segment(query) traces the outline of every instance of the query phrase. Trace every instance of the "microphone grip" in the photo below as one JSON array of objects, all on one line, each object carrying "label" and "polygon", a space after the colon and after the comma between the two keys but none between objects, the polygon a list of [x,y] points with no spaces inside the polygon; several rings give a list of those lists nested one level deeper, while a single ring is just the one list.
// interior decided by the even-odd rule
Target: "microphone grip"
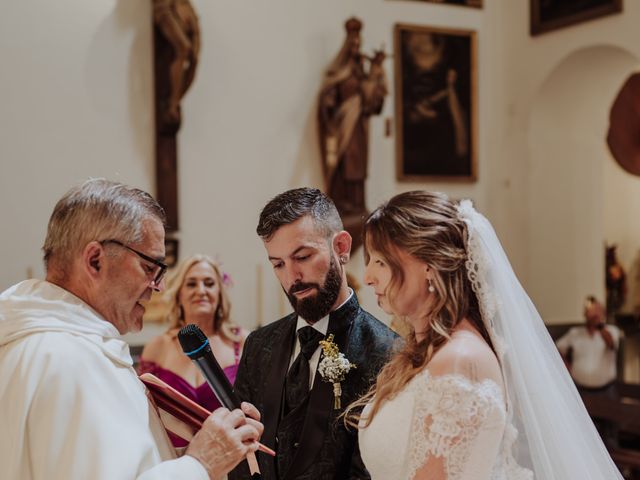
[{"label": "microphone grip", "polygon": [[232,410],[240,407],[241,403],[234,391],[224,372],[209,350],[205,355],[193,359],[194,363],[198,366],[207,382],[222,406]]}]

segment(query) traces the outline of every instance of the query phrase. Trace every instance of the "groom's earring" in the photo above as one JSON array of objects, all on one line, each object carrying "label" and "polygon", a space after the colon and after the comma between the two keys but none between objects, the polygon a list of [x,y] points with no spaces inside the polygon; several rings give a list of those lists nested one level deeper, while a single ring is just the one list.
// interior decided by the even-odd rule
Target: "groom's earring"
[{"label": "groom's earring", "polygon": [[348,259],[349,258],[345,255],[343,255],[339,257],[339,259],[340,263],[344,265],[345,264],[347,263]]},{"label": "groom's earring", "polygon": [[428,282],[428,290],[430,293],[434,293],[435,292],[435,288],[432,283],[432,281],[429,277]]}]

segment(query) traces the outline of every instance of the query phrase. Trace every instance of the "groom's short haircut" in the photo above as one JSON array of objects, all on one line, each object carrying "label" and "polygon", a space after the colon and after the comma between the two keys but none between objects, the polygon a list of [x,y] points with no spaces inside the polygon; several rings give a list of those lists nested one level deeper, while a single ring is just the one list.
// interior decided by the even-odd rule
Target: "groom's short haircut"
[{"label": "groom's short haircut", "polygon": [[344,229],[342,221],[333,201],[318,189],[305,187],[286,191],[278,195],[269,201],[260,214],[259,221],[256,232],[265,241],[269,241],[280,227],[294,222],[307,215],[311,217],[317,229],[327,238]]}]

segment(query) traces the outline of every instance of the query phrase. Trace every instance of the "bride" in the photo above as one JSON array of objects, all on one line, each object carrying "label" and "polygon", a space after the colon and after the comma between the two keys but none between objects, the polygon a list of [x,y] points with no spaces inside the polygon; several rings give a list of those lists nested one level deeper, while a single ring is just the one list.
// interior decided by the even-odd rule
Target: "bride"
[{"label": "bride", "polygon": [[472,480],[604,480],[623,479],[600,439],[540,317],[518,281],[490,223],[466,201],[456,204],[443,195],[417,191],[400,194],[376,209],[366,220],[364,240],[366,261],[365,282],[374,289],[380,306],[386,311],[405,318],[412,328],[404,347],[382,371],[370,393],[349,407],[347,419],[364,407],[358,420],[361,455],[374,480]]}]

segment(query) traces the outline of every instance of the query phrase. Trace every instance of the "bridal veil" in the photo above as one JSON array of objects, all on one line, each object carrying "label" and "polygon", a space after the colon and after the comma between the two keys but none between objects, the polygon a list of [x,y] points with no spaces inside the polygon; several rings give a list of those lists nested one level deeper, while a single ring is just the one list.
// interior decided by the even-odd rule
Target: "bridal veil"
[{"label": "bridal veil", "polygon": [[467,224],[467,266],[468,274],[479,301],[482,316],[501,364],[507,395],[507,442],[512,444],[512,456],[518,464],[533,471],[537,480],[610,480],[622,478],[606,449],[585,408],[578,392],[537,310],[520,284],[500,243],[489,221],[475,210],[469,200],[463,200],[458,207],[458,215]]}]

